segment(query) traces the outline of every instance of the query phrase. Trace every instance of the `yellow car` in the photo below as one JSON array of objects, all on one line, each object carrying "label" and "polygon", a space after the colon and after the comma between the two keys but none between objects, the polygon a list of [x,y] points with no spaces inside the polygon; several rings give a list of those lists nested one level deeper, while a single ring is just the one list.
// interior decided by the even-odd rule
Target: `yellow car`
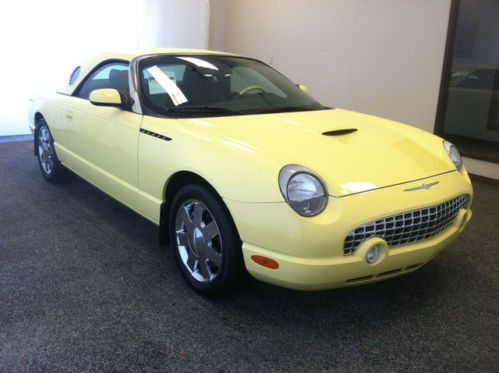
[{"label": "yellow car", "polygon": [[471,217],[472,186],[457,149],[451,144],[427,132],[391,121],[350,111],[325,107],[311,97],[304,86],[298,86],[269,66],[255,59],[216,52],[192,50],[156,50],[140,53],[103,55],[76,68],[65,85],[57,92],[32,98],[29,111],[30,125],[34,133],[35,151],[43,177],[51,182],[61,181],[67,168],[159,226],[161,244],[170,243],[181,271],[190,285],[199,292],[212,295],[227,292],[248,272],[257,279],[284,287],[305,290],[319,290],[374,282],[414,271],[426,263],[457,238]]}]

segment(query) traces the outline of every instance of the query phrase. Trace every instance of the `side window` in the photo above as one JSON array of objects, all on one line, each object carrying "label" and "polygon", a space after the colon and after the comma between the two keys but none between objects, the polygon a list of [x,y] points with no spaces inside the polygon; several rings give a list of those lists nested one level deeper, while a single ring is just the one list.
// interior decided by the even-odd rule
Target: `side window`
[{"label": "side window", "polygon": [[81,69],[80,66],[77,66],[73,71],[70,76],[69,83],[69,85],[73,85],[78,78],[80,74]]},{"label": "side window", "polygon": [[84,99],[88,99],[91,92],[96,89],[113,88],[119,91],[123,96],[129,96],[128,66],[127,63],[113,62],[104,65],[95,71],[85,80],[83,84],[78,90],[75,95]]}]

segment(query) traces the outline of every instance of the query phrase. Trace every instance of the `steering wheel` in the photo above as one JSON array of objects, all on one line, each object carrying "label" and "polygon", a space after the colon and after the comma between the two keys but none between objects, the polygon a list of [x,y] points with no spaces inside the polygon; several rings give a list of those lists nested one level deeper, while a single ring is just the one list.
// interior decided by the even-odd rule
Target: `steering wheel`
[{"label": "steering wheel", "polygon": [[258,85],[250,85],[239,91],[239,95],[241,96],[246,94],[251,91],[257,90],[263,93],[265,90],[262,86]]}]

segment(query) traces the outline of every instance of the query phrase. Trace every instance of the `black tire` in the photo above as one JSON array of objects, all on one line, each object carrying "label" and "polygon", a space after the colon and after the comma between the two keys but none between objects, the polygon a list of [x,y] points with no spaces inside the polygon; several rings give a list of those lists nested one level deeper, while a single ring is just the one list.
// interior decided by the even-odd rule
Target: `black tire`
[{"label": "black tire", "polygon": [[[200,293],[210,296],[218,296],[226,294],[234,290],[243,280],[245,271],[242,256],[241,243],[237,231],[226,207],[217,195],[209,189],[203,186],[195,184],[190,184],[181,188],[174,197],[169,214],[169,229],[172,247],[176,261],[182,274],[191,287]],[[218,229],[218,236],[213,235],[215,227]],[[195,216],[202,216],[198,220]],[[187,221],[191,224],[189,229]]]},{"label": "black tire", "polygon": [[41,173],[45,180],[54,183],[62,182],[67,176],[67,171],[59,160],[55,151],[53,138],[47,123],[44,118],[40,118],[37,124],[37,127],[35,133],[35,149]]}]

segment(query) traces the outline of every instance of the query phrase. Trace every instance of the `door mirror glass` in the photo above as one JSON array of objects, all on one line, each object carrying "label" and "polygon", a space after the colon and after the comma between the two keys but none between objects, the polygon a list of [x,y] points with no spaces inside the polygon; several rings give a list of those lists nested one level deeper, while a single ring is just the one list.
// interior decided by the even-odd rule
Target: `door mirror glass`
[{"label": "door mirror glass", "polygon": [[89,99],[91,103],[97,106],[107,106],[120,107],[122,106],[122,102],[120,94],[116,89],[104,88],[106,89],[99,89],[93,90],[90,94]]}]

